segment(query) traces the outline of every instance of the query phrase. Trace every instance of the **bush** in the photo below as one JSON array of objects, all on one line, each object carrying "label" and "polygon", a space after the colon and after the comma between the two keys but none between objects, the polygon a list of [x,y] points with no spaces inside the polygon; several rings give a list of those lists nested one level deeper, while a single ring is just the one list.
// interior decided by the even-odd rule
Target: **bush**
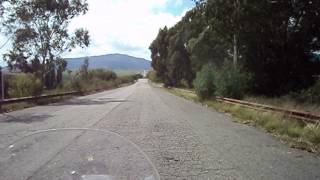
[{"label": "bush", "polygon": [[88,74],[89,80],[91,80],[95,78],[106,81],[113,80],[117,79],[117,76],[115,72],[109,70],[101,69],[96,69],[94,70],[90,70]]},{"label": "bush", "polygon": [[249,82],[251,78],[250,74],[247,73],[243,71],[240,67],[236,68],[235,69],[231,63],[225,63],[222,68],[219,69],[215,68],[215,77],[216,95],[224,97],[239,99],[243,98],[249,86]]},{"label": "bush", "polygon": [[133,82],[135,80],[134,76],[129,75],[127,76],[122,76],[118,78],[120,83],[120,84]]},{"label": "bush", "polygon": [[212,97],[215,93],[214,73],[212,66],[206,65],[202,67],[201,71],[197,73],[196,78],[194,81],[194,85],[196,93],[202,100],[208,98]]},{"label": "bush", "polygon": [[289,94],[290,97],[297,101],[301,103],[316,103],[320,104],[320,80],[318,80],[313,86],[308,89],[300,91],[301,92],[293,92]]},{"label": "bush", "polygon": [[43,89],[41,81],[31,74],[21,74],[14,76],[9,83],[9,97],[12,98],[22,97],[31,96],[36,96],[41,94]]},{"label": "bush", "polygon": [[180,86],[184,88],[191,88],[187,80],[183,79],[180,81]]},{"label": "bush", "polygon": [[157,77],[157,75],[156,71],[152,70],[147,73],[147,78],[153,82],[154,82],[158,83],[162,81],[159,79],[161,78]]},{"label": "bush", "polygon": [[66,80],[61,88],[61,89],[67,91],[75,90],[77,91],[81,91],[88,92],[86,91],[104,90],[119,87],[119,85],[127,83],[131,83],[140,78],[141,78],[141,75],[139,74],[130,75],[117,77],[117,75],[112,71],[101,69],[97,69],[95,70],[90,70],[88,74],[89,74],[87,79],[82,78],[81,73],[77,73],[73,78],[67,81]]}]

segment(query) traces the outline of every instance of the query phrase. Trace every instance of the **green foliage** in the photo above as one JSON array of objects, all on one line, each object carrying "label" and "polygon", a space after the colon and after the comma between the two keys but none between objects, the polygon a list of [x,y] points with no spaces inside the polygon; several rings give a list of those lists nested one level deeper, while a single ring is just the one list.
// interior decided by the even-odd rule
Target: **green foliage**
[{"label": "green foliage", "polygon": [[182,79],[179,84],[180,84],[181,87],[186,88],[191,88],[191,86],[187,80],[183,79]]},{"label": "green foliage", "polygon": [[108,70],[102,69],[98,69],[88,70],[88,76],[86,77],[82,75],[84,74],[80,72],[84,68],[80,68],[79,72],[77,73],[71,78],[62,85],[61,90],[68,91],[74,90],[87,92],[86,91],[104,90],[114,88],[119,86],[122,84],[132,83],[143,76],[141,74],[137,74],[122,76],[118,77],[115,72]]},{"label": "green foliage", "polygon": [[211,97],[215,95],[219,96],[239,99],[243,98],[248,88],[250,83],[251,75],[241,70],[241,68],[236,68],[230,63],[226,63],[220,67],[213,67],[209,65],[206,65],[202,67],[201,71],[197,73],[196,79],[194,81],[194,85],[197,95],[202,99],[206,99]]},{"label": "green foliage", "polygon": [[313,86],[305,90],[303,90],[299,92],[294,92],[290,93],[290,97],[301,103],[311,103],[320,104],[320,80],[318,80]]},{"label": "green foliage", "polygon": [[40,95],[42,92],[42,86],[41,81],[31,74],[21,74],[14,76],[9,83],[9,97],[14,98],[20,97],[33,96]]},{"label": "green foliage", "polygon": [[112,71],[103,69],[96,69],[92,70],[89,70],[88,73],[88,79],[90,80],[97,79],[106,81],[115,80],[117,77],[116,73]]},{"label": "green foliage", "polygon": [[157,77],[162,80],[165,86],[180,86],[181,80],[187,80],[188,86],[192,86],[192,82],[194,78],[194,73],[191,68],[191,61],[190,56],[187,50],[187,39],[181,31],[181,27],[177,26],[169,30],[165,27],[164,29],[160,29],[159,33],[156,39],[152,43],[149,48],[151,50],[152,66],[156,72]]},{"label": "green foliage", "polygon": [[[320,50],[320,36],[319,32],[320,22],[320,1],[306,1],[300,0],[294,1],[279,1],[272,3],[267,0],[256,1],[238,0],[234,1],[202,0],[196,0],[197,6],[191,10],[173,27],[160,29],[158,35],[150,46],[152,62],[152,66],[161,80],[168,86],[180,86],[183,79],[190,83],[195,78],[195,74],[206,64],[219,67],[223,66],[223,62],[233,59],[235,70],[227,69],[223,72],[218,69],[217,92],[222,95],[241,98],[246,91],[259,95],[276,96],[284,95],[291,91],[299,91],[313,85],[313,75],[320,74],[320,61],[315,58],[315,53]],[[241,67],[250,74],[250,86],[247,85],[247,78]],[[312,90],[303,93],[314,97]]]},{"label": "green foliage", "polygon": [[161,81],[161,80],[157,75],[156,71],[152,70],[150,70],[147,74],[147,78],[153,82],[160,83]]},{"label": "green foliage", "polygon": [[4,55],[6,61],[11,69],[18,69],[25,73],[33,73],[41,80],[43,85],[50,89],[54,88],[62,82],[62,74],[66,67],[66,62],[61,58],[61,54],[67,51],[70,51],[78,46],[83,47],[87,47],[90,41],[89,38],[88,31],[83,29],[78,29],[72,34],[67,30],[72,18],[86,13],[88,9],[88,5],[86,0],[65,1],[25,0],[6,0],[6,6],[4,6],[4,14],[1,18],[2,31],[7,35],[12,36],[12,45],[10,51]]},{"label": "green foliage", "polygon": [[212,97],[215,93],[216,88],[215,85],[214,79],[214,74],[215,74],[212,67],[207,65],[205,67],[204,65],[200,72],[197,73],[196,78],[194,82],[194,85],[196,93],[201,99],[204,99]]},{"label": "green foliage", "polygon": [[216,95],[224,97],[239,99],[242,99],[247,91],[249,86],[250,78],[250,74],[247,73],[243,71],[239,68],[234,68],[234,66],[230,63],[226,63],[220,68],[215,68],[215,77]]},{"label": "green foliage", "polygon": [[84,62],[81,66],[79,72],[82,79],[87,80],[88,80],[89,76],[88,78],[89,74],[88,76],[89,72],[88,74],[89,68],[89,57],[86,57],[84,60]]}]

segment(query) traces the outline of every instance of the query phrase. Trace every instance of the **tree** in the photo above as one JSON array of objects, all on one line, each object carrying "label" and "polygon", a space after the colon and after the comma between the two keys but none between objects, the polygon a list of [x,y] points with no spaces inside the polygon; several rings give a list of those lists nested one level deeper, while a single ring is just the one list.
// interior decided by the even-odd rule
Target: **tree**
[{"label": "tree", "polygon": [[252,89],[255,93],[271,95],[279,95],[305,88],[311,85],[314,81],[312,75],[320,73],[319,68],[316,62],[312,61],[312,53],[320,49],[319,43],[320,19],[320,1],[308,1],[298,0],[294,1],[288,0],[284,1],[267,1],[251,2],[246,8],[247,13],[243,18],[244,29],[241,42],[246,46],[242,52],[245,67],[254,74],[254,88]]},{"label": "tree", "polygon": [[168,46],[169,45],[168,38],[168,31],[167,27],[163,27],[165,28],[159,30],[158,36],[156,38],[151,44],[149,48],[151,52],[151,56],[152,62],[151,64],[154,69],[155,70],[157,75],[162,81],[167,82],[168,82],[168,78],[167,74],[168,70],[167,71],[167,66]]},{"label": "tree", "polygon": [[194,0],[200,6],[205,6],[206,11],[205,11],[208,21],[208,25],[214,28],[218,36],[224,37],[225,41],[232,45],[228,50],[233,53],[233,63],[235,67],[237,66],[239,57],[241,56],[239,51],[241,50],[239,49],[241,30],[243,29],[241,21],[242,21],[242,17],[245,12],[244,9],[247,4],[248,0]]},{"label": "tree", "polygon": [[8,4],[5,9],[2,24],[7,35],[13,35],[12,47],[8,54],[4,55],[6,61],[11,69],[19,69],[23,72],[36,73],[44,85],[48,88],[53,88],[57,83],[61,82],[61,73],[65,70],[66,62],[61,58],[61,54],[67,51],[70,51],[77,46],[84,47],[88,46],[90,42],[88,31],[84,29],[77,29],[73,35],[69,34],[67,28],[72,18],[86,13],[88,9],[88,5],[86,0],[53,0],[49,1],[45,0],[7,0]]},{"label": "tree", "polygon": [[168,49],[168,62],[167,67],[168,71],[168,75],[170,79],[170,86],[182,86],[181,81],[186,81],[188,86],[191,87],[195,75],[193,73],[191,69],[191,60],[186,48],[186,39],[183,39],[183,33],[176,33],[170,37]]},{"label": "tree", "polygon": [[291,0],[275,1],[263,0],[259,1],[251,0],[228,0],[224,1],[218,0],[202,0],[197,1],[198,5],[206,7],[206,11],[205,15],[210,26],[219,38],[223,39],[228,44],[228,51],[232,51],[233,46],[233,58],[237,57],[234,54],[237,53],[238,59],[233,61],[239,63],[254,75],[254,85],[251,90],[255,93],[270,95],[279,95],[284,94],[290,91],[295,91],[309,86],[314,82],[312,75],[320,73],[319,67],[316,62],[312,61],[313,53],[320,50],[319,42],[320,20],[320,1],[312,0],[308,1],[302,0]]},{"label": "tree", "polygon": [[[260,0],[196,0],[197,6],[191,10],[173,27],[160,29],[157,37],[150,46],[152,62],[152,66],[156,72],[157,77],[161,79],[165,85],[174,86],[179,86],[181,80],[194,80],[194,75],[202,69],[205,64],[222,70],[218,73],[227,76],[216,80],[220,87],[216,87],[217,92],[227,92],[228,96],[240,97],[247,93],[261,94],[272,96],[282,95],[292,91],[297,91],[311,86],[314,82],[313,75],[320,74],[320,61],[315,58],[315,54],[320,51],[320,1],[312,0],[284,0],[280,1]],[[230,94],[238,90],[242,90],[241,94]],[[247,85],[241,82],[251,83]],[[234,68],[228,67],[233,64]]]},{"label": "tree", "polygon": [[3,14],[4,8],[3,3],[7,0],[0,0],[0,16],[4,15]]},{"label": "tree", "polygon": [[83,80],[88,80],[88,76],[89,62],[89,57],[87,57],[84,59],[84,63],[81,65],[80,70],[80,75]]},{"label": "tree", "polygon": [[67,62],[64,60],[60,58],[61,59],[57,59],[58,68],[57,69],[57,83],[58,85],[62,83],[63,78],[62,75],[63,77],[63,72],[65,71],[67,66]]}]

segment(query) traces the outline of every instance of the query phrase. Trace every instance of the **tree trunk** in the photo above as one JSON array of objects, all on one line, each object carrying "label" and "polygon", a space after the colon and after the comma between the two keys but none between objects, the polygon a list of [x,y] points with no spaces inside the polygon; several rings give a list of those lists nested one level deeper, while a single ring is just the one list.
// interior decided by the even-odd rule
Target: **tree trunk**
[{"label": "tree trunk", "polygon": [[237,67],[238,59],[238,38],[236,34],[236,32],[233,37],[233,45],[234,51],[233,49],[234,53],[233,58],[233,63],[235,68]]}]

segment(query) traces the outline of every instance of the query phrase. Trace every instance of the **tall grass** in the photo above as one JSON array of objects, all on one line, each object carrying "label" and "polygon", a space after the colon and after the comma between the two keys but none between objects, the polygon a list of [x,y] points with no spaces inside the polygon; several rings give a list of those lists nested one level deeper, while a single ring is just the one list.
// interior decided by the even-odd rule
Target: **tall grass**
[{"label": "tall grass", "polygon": [[285,96],[273,98],[260,96],[247,96],[243,99],[246,101],[258,103],[263,104],[270,105],[287,109],[292,109],[302,111],[311,112],[315,114],[320,114],[320,101],[319,103],[299,102],[292,98],[288,96]]}]

